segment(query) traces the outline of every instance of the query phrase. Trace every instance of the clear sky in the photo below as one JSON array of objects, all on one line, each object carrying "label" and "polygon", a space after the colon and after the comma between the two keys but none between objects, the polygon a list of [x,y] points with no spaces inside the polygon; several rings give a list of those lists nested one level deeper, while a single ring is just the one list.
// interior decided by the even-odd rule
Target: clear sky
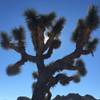
[{"label": "clear sky", "polygon": [[[94,4],[98,6],[100,12],[100,0],[0,0],[0,32],[3,31],[5,31],[9,33],[10,34],[11,33],[11,29],[19,26],[20,25],[24,26],[25,28],[26,34],[27,34],[29,34],[29,32],[26,26],[25,19],[23,15],[24,11],[28,8],[33,8],[39,12],[40,13],[48,13],[53,11],[56,12],[57,16],[64,16],[66,19],[67,20],[64,28],[62,32],[61,38],[62,42],[62,46],[57,50],[55,50],[54,54],[50,59],[45,61],[46,64],[59,58],[61,58],[69,53],[73,51],[75,45],[71,42],[70,41],[70,37],[76,25],[78,19],[81,18],[85,17],[86,13],[87,15],[87,10],[89,5]],[[12,64],[19,60],[20,59],[20,55],[14,51],[13,50],[9,51],[4,50],[0,48],[0,100],[17,100],[15,99],[19,96],[26,96],[31,97],[32,93],[31,92],[31,86],[34,79],[32,79],[32,75],[31,74],[33,70],[36,70],[36,65],[29,62],[25,63],[26,64],[22,66],[22,73],[16,76],[10,77],[7,76],[5,71],[7,66],[7,65]],[[90,94],[97,98],[100,98],[100,42],[99,45],[96,52],[95,51],[95,56],[93,57],[90,55],[84,57],[82,56],[83,59],[86,63],[86,67],[88,72],[86,76],[82,78],[80,83],[76,84],[72,82],[67,86],[62,86],[59,84],[55,87],[52,89],[53,97],[58,94],[62,95],[66,95],[69,93],[80,93],[81,95]],[[31,53],[35,53],[34,52],[32,48],[30,40],[28,36],[28,35],[27,36],[27,42],[28,42],[26,46],[27,48],[27,52],[31,54]],[[100,28],[93,32],[93,35],[99,38],[100,40]]]}]

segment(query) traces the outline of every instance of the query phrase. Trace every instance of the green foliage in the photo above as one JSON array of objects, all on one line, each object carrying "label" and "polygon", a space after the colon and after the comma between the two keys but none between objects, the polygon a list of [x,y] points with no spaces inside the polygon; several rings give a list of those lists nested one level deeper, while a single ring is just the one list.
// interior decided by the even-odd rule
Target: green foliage
[{"label": "green foliage", "polygon": [[81,20],[78,20],[77,26],[73,33],[72,34],[71,40],[74,42],[76,42],[78,39],[82,37],[82,34],[84,34],[84,30],[86,27],[85,23],[83,19],[79,19]]},{"label": "green foliage", "polygon": [[7,71],[7,75],[12,76],[12,75],[16,75],[20,73],[20,67],[16,65],[9,65],[7,68],[6,73]]},{"label": "green foliage", "polygon": [[84,62],[80,59],[77,60],[75,65],[79,68],[79,73],[81,76],[85,76],[87,72],[85,68],[85,66]]},{"label": "green foliage", "polygon": [[79,83],[80,81],[80,75],[78,74],[76,76],[75,74],[73,80],[75,83]]},{"label": "green foliage", "polygon": [[94,40],[88,42],[86,46],[87,51],[88,50],[95,51],[98,43],[99,42],[97,38],[92,39]]},{"label": "green foliage", "polygon": [[14,36],[15,41],[18,41],[16,43],[18,47],[20,50],[24,49],[25,43],[25,38],[24,29],[21,27],[17,28],[16,28],[12,30],[13,38]]},{"label": "green foliage", "polygon": [[25,11],[24,16],[26,17],[26,21],[29,29],[32,31],[33,31],[37,23],[37,21],[38,15],[36,11],[32,9],[28,9],[30,10]]},{"label": "green foliage", "polygon": [[46,34],[50,37],[52,35],[56,36],[55,37],[59,36],[63,28],[65,21],[65,19],[64,18],[60,18],[60,19],[56,21],[54,26],[52,28],[52,32],[51,32],[48,34]]},{"label": "green foliage", "polygon": [[52,45],[54,49],[56,49],[60,47],[61,43],[61,41],[57,39],[53,40],[52,44],[54,45]]},{"label": "green foliage", "polygon": [[48,28],[50,26],[52,26],[52,22],[53,22],[56,16],[57,15],[53,12],[49,13],[51,14],[44,15],[40,15],[40,20],[39,21],[43,23],[41,24]]},{"label": "green foliage", "polygon": [[97,29],[100,24],[100,16],[98,14],[98,10],[96,6],[92,5],[89,10],[88,13],[88,14],[85,20],[87,26],[92,30],[96,29],[96,27]]},{"label": "green foliage", "polygon": [[[80,37],[82,41],[82,37],[83,35],[81,34],[86,34],[92,31],[93,30],[94,30],[99,27],[100,23],[100,16],[98,15],[98,11],[96,6],[92,5],[94,6],[91,6],[88,12],[88,14],[86,18],[84,19],[79,20],[77,26],[74,31],[71,38],[72,41],[75,42],[76,42]],[[83,38],[84,40],[84,37]]]},{"label": "green foliage", "polygon": [[5,49],[9,49],[10,38],[8,37],[7,33],[4,32],[0,33],[1,41],[0,45],[1,43],[1,47],[3,47]]},{"label": "green foliage", "polygon": [[78,37],[78,29],[77,29],[72,33],[72,38],[70,39],[74,42],[76,42]]},{"label": "green foliage", "polygon": [[56,15],[54,12],[53,12],[49,14],[44,15],[43,13],[43,15],[41,14],[39,15],[35,10],[31,9],[30,9],[28,10],[24,13],[24,14],[26,18],[26,20],[28,27],[31,31],[33,31],[35,27],[39,25],[39,26],[43,28],[48,27],[52,25],[52,21],[55,19]]},{"label": "green foliage", "polygon": [[18,43],[20,41],[24,41],[25,37],[24,33],[24,29],[21,27],[17,28],[16,28],[12,30],[12,33],[16,41],[17,39]]}]

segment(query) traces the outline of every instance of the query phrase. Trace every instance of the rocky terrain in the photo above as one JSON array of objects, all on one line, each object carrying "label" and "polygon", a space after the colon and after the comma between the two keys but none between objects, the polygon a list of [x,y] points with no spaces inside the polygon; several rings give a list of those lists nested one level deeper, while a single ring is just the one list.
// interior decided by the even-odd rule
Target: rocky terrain
[{"label": "rocky terrain", "polygon": [[66,96],[59,96],[59,95],[54,98],[53,100],[100,100],[100,99],[97,99],[90,95],[81,96],[78,94],[71,93]]},{"label": "rocky terrain", "polygon": [[[79,94],[71,93],[66,96],[59,96],[61,95],[56,96],[53,100],[100,100],[100,99],[97,99],[90,95],[80,96]],[[17,100],[32,100],[30,98],[26,97],[18,97]]]}]

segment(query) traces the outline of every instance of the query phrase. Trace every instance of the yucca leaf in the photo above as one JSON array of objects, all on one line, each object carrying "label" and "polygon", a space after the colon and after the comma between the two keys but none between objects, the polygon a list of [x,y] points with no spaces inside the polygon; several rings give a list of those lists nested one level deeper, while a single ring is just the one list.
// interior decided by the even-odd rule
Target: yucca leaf
[{"label": "yucca leaf", "polygon": [[78,38],[82,38],[82,34],[84,34],[84,31],[86,27],[85,23],[83,19],[79,19],[77,25],[77,26],[72,34],[71,40],[74,42],[76,42],[76,41],[80,39]]},{"label": "yucca leaf", "polygon": [[96,6],[92,5],[89,10],[88,13],[88,14],[85,20],[88,27],[92,30],[98,28],[98,27],[100,24],[100,16],[98,14],[98,10]]},{"label": "yucca leaf", "polygon": [[18,66],[10,65],[8,66],[6,71],[8,76],[16,75],[20,73],[20,67]]},{"label": "yucca leaf", "polygon": [[16,28],[12,30],[12,33],[15,39],[16,40],[20,41],[24,41],[25,38],[24,33],[24,29],[21,27],[17,28]]},{"label": "yucca leaf", "polygon": [[10,39],[11,41],[10,37],[8,37],[7,33],[3,32],[1,34],[0,32],[1,42],[0,40],[1,44],[1,48],[2,47],[6,49],[10,48],[9,47]]},{"label": "yucca leaf", "polygon": [[77,29],[72,33],[72,38],[70,39],[74,42],[76,42],[78,38],[78,29]]},{"label": "yucca leaf", "polygon": [[76,83],[79,83],[80,81],[80,75],[76,74],[78,75],[74,75],[73,81]]},{"label": "yucca leaf", "polygon": [[52,25],[52,23],[54,20],[56,16],[57,15],[53,12],[49,13],[51,14],[44,15],[40,15],[40,22],[42,22],[42,24],[46,27],[48,27]]},{"label": "yucca leaf", "polygon": [[38,15],[36,11],[32,9],[28,9],[30,10],[25,11],[24,15],[26,19],[27,24],[29,29],[32,31],[34,30],[34,28],[37,24]]},{"label": "yucca leaf", "polygon": [[58,35],[56,36],[60,35],[61,32],[64,26],[65,20],[64,18],[60,18],[60,19],[56,21],[55,25],[53,26],[52,33],[56,35],[54,36]]},{"label": "yucca leaf", "polygon": [[80,59],[79,58],[76,62],[75,67],[76,65],[79,69],[78,72],[81,76],[85,76],[87,72],[85,66],[84,62]]},{"label": "yucca leaf", "polygon": [[94,40],[88,42],[86,46],[86,49],[93,51],[95,51],[98,43],[99,42],[97,38],[92,39]]}]

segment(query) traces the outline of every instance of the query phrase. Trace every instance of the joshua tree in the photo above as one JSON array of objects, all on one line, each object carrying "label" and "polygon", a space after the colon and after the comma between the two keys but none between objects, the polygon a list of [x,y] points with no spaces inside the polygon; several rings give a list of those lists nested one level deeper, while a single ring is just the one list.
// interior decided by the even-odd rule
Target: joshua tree
[{"label": "joshua tree", "polygon": [[[65,23],[65,19],[63,18],[61,18],[57,19],[55,14],[54,12],[47,14],[39,14],[35,11],[31,9],[28,10],[24,13],[26,22],[29,30],[31,33],[31,37],[32,43],[34,46],[34,50],[36,53],[36,55],[35,56],[27,54],[25,48],[25,36],[23,27],[16,28],[12,30],[12,35],[13,37],[8,36],[7,33],[3,32],[0,33],[1,39],[0,37],[1,45],[2,47],[7,50],[9,49],[13,49],[21,55],[21,60],[17,62],[14,64],[8,66],[6,71],[9,76],[18,74],[19,73],[21,69],[21,65],[28,61],[35,63],[36,63],[37,67],[37,72],[33,72],[33,77],[36,78],[37,81],[32,85],[33,87],[33,91],[32,100],[50,100],[50,99],[52,95],[50,91],[51,87],[54,87],[58,82],[63,85],[66,85],[70,83],[70,81],[78,82],[80,81],[80,77],[85,75],[86,73],[85,65],[83,61],[80,58],[81,55],[85,55],[92,54],[92,56],[94,51],[95,51],[98,41],[98,39],[91,36],[93,31],[98,28],[99,24],[99,17],[97,9],[94,5],[90,7],[87,16],[83,19],[79,19],[75,30],[74,31],[71,38],[72,42],[75,43],[76,46],[74,51],[72,51],[72,53],[61,58],[47,65],[44,62],[44,60],[50,58],[53,53],[54,48],[55,49],[58,49],[60,46],[61,42],[59,38],[60,35]],[[76,74],[71,76],[67,75],[68,74],[60,73],[64,70],[71,70],[76,71]],[[45,42],[44,43],[45,38],[45,34],[48,38],[49,39]]]}]

